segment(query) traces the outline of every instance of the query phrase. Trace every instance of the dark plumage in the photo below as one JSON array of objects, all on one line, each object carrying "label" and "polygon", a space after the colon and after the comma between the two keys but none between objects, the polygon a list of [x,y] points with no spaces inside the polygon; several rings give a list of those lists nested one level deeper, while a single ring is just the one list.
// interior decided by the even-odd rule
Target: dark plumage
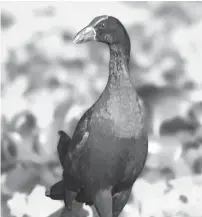
[{"label": "dark plumage", "polygon": [[[75,198],[77,194],[77,190],[73,191],[73,189],[77,189],[77,182],[74,182],[74,178],[69,175],[68,178],[66,178],[68,181],[68,185],[69,189],[65,189],[64,186],[64,179],[54,184],[50,189],[45,192],[46,196],[49,197],[54,200],[64,200],[66,208],[70,210],[72,209],[72,203]],[[58,133],[60,136],[57,148],[58,153],[60,162],[64,170],[65,161],[65,158],[67,154],[69,145],[71,141],[71,138],[63,131],[59,131]],[[82,202],[85,202],[84,198]]]},{"label": "dark plumage", "polygon": [[100,16],[93,19],[91,23],[77,34],[74,40],[75,43],[83,43],[89,41],[94,40],[108,44],[110,52],[109,75],[107,84],[103,92],[99,98],[87,112],[82,117],[79,121],[71,141],[68,145],[68,149],[64,163],[63,183],[65,190],[65,196],[70,193],[72,197],[67,203],[71,203],[74,199],[81,202],[86,202],[89,204],[94,204],[98,212],[101,217],[117,217],[123,209],[129,198],[133,184],[144,167],[148,151],[148,142],[143,103],[139,98],[132,83],[129,70],[130,46],[129,36],[120,21],[113,17],[109,16]]},{"label": "dark plumage", "polygon": [[64,168],[64,165],[65,157],[67,153],[69,144],[70,144],[71,140],[71,139],[64,131],[60,131],[57,133],[61,136],[60,137],[57,148],[58,153],[60,162],[63,168]]},{"label": "dark plumage", "polygon": [[54,200],[64,200],[64,185],[63,181],[60,181],[56,183],[52,186],[51,187],[50,189],[45,192],[47,193],[45,193],[47,197],[49,197]]},{"label": "dark plumage", "polygon": [[[54,200],[65,200],[64,183],[62,179],[61,181],[60,181],[56,183],[46,192],[46,196],[47,196]],[[78,202],[85,203],[87,205],[91,205],[93,204],[92,200],[85,195],[83,191],[83,189],[81,189],[76,195],[75,200]]]}]

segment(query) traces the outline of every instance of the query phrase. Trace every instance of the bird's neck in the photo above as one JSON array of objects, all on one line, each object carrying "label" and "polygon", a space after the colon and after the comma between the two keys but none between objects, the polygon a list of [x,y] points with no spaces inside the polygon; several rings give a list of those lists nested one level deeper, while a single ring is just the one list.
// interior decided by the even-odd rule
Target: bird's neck
[{"label": "bird's neck", "polygon": [[124,44],[115,44],[109,45],[110,53],[109,72],[108,87],[114,86],[121,85],[121,82],[124,82],[126,79],[129,80],[129,66],[130,50],[130,46],[128,46],[126,42],[126,44],[122,43]]}]

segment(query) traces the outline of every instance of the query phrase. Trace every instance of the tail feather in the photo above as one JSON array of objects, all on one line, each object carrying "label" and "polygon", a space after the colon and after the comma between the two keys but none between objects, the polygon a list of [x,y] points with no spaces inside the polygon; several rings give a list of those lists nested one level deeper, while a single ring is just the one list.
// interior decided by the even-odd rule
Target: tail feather
[{"label": "tail feather", "polygon": [[49,197],[54,200],[64,200],[64,186],[63,181],[60,181],[56,183],[48,189],[45,193],[46,196]]},{"label": "tail feather", "polygon": [[[76,195],[74,191],[69,190],[65,192],[65,188],[64,183],[62,180],[56,183],[48,189],[47,190],[45,193],[46,196],[49,197],[54,200],[64,200],[66,205],[69,209],[71,209],[71,205],[73,201],[74,200],[78,201],[76,202],[84,203],[91,206],[93,203],[91,199],[85,194],[83,189],[82,187],[79,191],[78,189]],[[72,196],[72,193],[74,197],[71,200],[70,196]]]}]

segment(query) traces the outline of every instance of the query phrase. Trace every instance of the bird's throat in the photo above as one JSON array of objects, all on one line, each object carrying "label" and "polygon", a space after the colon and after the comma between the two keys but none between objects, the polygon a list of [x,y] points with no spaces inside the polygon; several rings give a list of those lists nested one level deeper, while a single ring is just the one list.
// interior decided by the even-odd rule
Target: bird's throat
[{"label": "bird's throat", "polygon": [[130,80],[129,75],[129,64],[130,52],[130,48],[121,44],[111,44],[113,45],[109,45],[110,53],[109,72],[108,87],[120,85],[126,81],[126,80]]}]

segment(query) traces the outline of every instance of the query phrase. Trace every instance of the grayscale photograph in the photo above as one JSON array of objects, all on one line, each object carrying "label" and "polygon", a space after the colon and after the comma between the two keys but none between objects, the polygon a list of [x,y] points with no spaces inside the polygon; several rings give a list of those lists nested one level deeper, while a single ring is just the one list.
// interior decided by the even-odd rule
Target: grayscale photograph
[{"label": "grayscale photograph", "polygon": [[202,6],[202,2],[164,1],[29,1],[1,2],[1,152],[1,217],[202,217],[202,212]]}]

